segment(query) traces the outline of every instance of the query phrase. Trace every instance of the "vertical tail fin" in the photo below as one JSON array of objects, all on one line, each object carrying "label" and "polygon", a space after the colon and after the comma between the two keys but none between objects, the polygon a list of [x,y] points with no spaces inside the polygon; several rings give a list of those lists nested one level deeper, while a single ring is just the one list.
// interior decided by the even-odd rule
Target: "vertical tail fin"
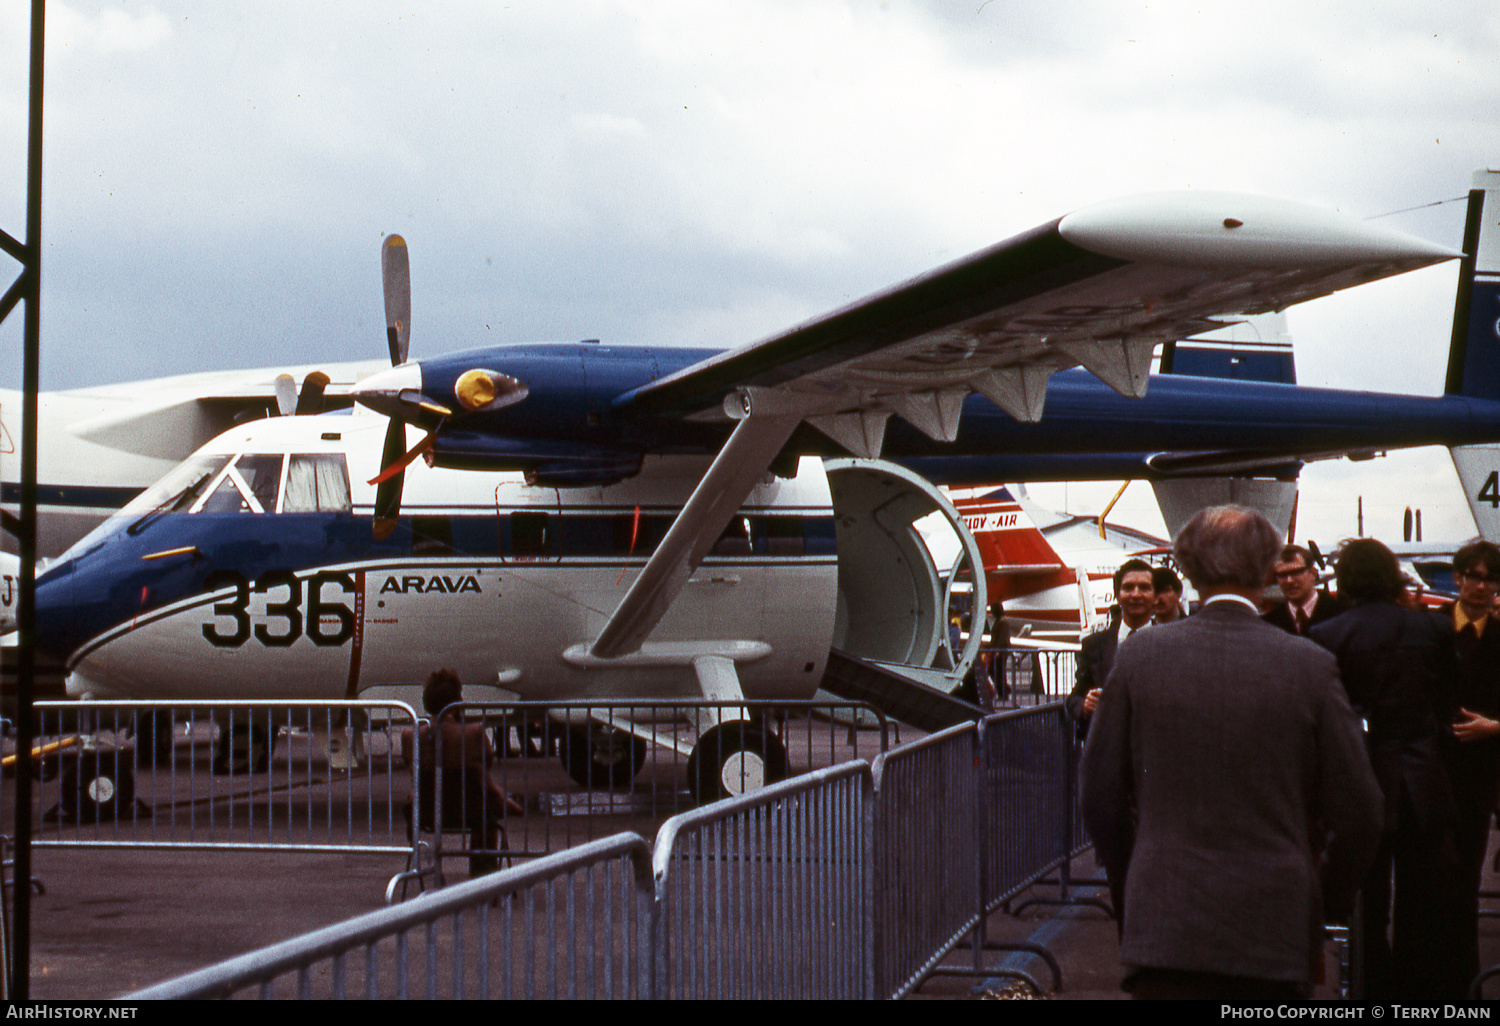
[{"label": "vertical tail fin", "polygon": [[1007,601],[1073,582],[1074,574],[1053,548],[1016,496],[1006,486],[978,498],[954,500],[954,504],[974,538],[982,558],[991,601]]},{"label": "vertical tail fin", "polygon": [[1445,389],[1445,393],[1487,399],[1500,399],[1500,172],[1487,170],[1474,172],[1466,222],[1463,248],[1465,255],[1461,263]]},{"label": "vertical tail fin", "polygon": [[[1465,227],[1463,248],[1465,256],[1461,262],[1445,389],[1446,394],[1500,401],[1500,171],[1483,170],[1474,172]],[[1487,540],[1500,541],[1500,445],[1486,444],[1451,448],[1450,452],[1478,531]]]},{"label": "vertical tail fin", "polygon": [[[1292,340],[1284,313],[1253,315],[1231,326],[1164,346],[1161,369],[1164,373],[1247,381],[1296,383]],[[1164,522],[1173,540],[1191,517],[1206,506],[1232,502],[1254,507],[1267,515],[1280,531],[1286,534],[1296,496],[1297,480],[1223,476],[1152,481],[1152,487]]]},{"label": "vertical tail fin", "polygon": [[1165,344],[1160,357],[1159,373],[1247,381],[1296,383],[1295,366],[1292,340],[1288,330],[1286,314],[1278,313],[1249,315],[1226,327]]}]

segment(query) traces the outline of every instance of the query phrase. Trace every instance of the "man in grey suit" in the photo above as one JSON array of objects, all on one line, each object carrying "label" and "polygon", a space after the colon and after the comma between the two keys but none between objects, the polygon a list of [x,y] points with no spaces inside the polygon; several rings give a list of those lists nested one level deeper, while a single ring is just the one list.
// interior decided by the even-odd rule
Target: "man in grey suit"
[{"label": "man in grey suit", "polygon": [[1127,989],[1137,998],[1172,997],[1237,1000],[1292,999],[1309,995],[1325,917],[1344,916],[1379,841],[1382,804],[1356,719],[1339,682],[1334,658],[1315,644],[1263,623],[1257,609],[1282,543],[1274,528],[1255,510],[1218,506],[1201,512],[1184,527],[1176,542],[1176,559],[1204,601],[1198,615],[1138,633],[1120,646],[1108,684],[1096,708],[1081,768],[1084,821],[1108,872],[1114,904],[1122,916],[1121,960]]}]

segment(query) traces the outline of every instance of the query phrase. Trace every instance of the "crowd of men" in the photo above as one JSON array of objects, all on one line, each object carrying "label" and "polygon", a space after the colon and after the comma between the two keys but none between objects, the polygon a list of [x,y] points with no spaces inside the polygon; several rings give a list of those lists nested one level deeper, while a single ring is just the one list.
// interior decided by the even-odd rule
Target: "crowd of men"
[{"label": "crowd of men", "polygon": [[1084,819],[1106,873],[1119,925],[1123,986],[1135,996],[1262,1000],[1307,997],[1319,976],[1325,925],[1354,922],[1363,996],[1372,1000],[1461,1001],[1478,970],[1478,890],[1500,779],[1500,626],[1491,623],[1500,573],[1500,548],[1485,541],[1468,544],[1455,555],[1456,603],[1426,606],[1408,587],[1393,554],[1376,540],[1346,542],[1335,569],[1336,595],[1322,589],[1309,551],[1287,545],[1259,512],[1220,506],[1200,513],[1178,534],[1175,562],[1198,591],[1200,607],[1184,617],[1176,575],[1138,560],[1125,563],[1114,577],[1118,613],[1109,627],[1084,639],[1068,710],[1085,742],[1081,774]]}]

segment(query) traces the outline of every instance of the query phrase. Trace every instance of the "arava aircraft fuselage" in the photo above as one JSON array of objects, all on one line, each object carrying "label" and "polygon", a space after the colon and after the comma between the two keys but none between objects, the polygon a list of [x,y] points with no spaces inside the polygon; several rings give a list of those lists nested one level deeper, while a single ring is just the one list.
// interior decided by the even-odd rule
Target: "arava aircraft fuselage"
[{"label": "arava aircraft fuselage", "polygon": [[[805,697],[818,683],[832,638],[837,576],[834,530],[826,477],[814,459],[792,480],[773,478],[741,507],[742,537],[726,539],[697,572],[689,601],[677,605],[658,628],[658,642],[699,644],[656,661],[650,650],[603,673],[575,648],[594,636],[701,473],[702,458],[652,458],[639,476],[609,487],[560,489],[527,485],[520,473],[474,473],[415,467],[408,474],[402,528],[381,541],[372,537],[368,478],[378,471],[384,419],[359,414],[265,420],[227,433],[192,460],[180,487],[208,478],[179,509],[153,514],[154,490],[86,538],[39,580],[38,603],[45,640],[71,657],[70,694],[341,698],[382,686],[418,684],[435,667],[452,667],[466,680],[530,697],[698,696],[689,659],[697,652],[726,654],[758,696]],[[295,483],[299,475],[323,487],[317,496]]]},{"label": "arava aircraft fuselage", "polygon": [[[379,542],[371,534],[372,477],[379,470],[382,418],[358,414],[262,420],[230,432],[199,454],[340,454],[348,460],[349,509],[302,512],[192,510],[225,482],[211,478],[182,510],[151,515],[138,501],[69,552],[38,580],[41,643],[70,662],[72,694],[161,696],[338,697],[389,684],[414,684],[439,665],[454,665],[466,680],[493,683],[524,697],[698,696],[688,656],[603,667],[587,660],[585,650],[691,490],[718,441],[708,428],[671,446],[648,425],[616,436],[605,452],[605,430],[554,433],[559,452],[593,452],[599,464],[644,461],[640,472],[617,483],[582,486],[528,485],[520,472],[472,472],[414,465],[408,473],[400,531]],[[994,410],[967,410],[959,441],[946,448],[892,426],[886,453],[942,485],[999,476],[1011,455],[1111,444],[1131,453],[1166,447],[1189,431],[1196,447],[1353,448],[1500,438],[1500,403],[1456,397],[1426,398],[1158,376],[1145,400],[1126,400],[1081,373],[1055,375],[1045,422],[1025,426]],[[776,477],[741,510],[752,530],[748,552],[710,556],[653,637],[654,642],[746,642],[732,654],[747,694],[806,697],[816,686],[835,633],[839,576],[834,512],[818,461],[809,458],[793,480]],[[613,355],[607,346],[553,346],[547,362],[593,368],[582,354]],[[535,345],[513,360],[491,349],[482,358],[525,368],[538,380]],[[547,438],[545,423],[569,421],[559,400],[530,423],[534,437]],[[574,398],[575,412],[590,408],[585,391]],[[669,457],[643,454],[668,447],[686,451]],[[902,649],[930,659],[925,643]],[[542,531],[527,542],[517,530]]]}]

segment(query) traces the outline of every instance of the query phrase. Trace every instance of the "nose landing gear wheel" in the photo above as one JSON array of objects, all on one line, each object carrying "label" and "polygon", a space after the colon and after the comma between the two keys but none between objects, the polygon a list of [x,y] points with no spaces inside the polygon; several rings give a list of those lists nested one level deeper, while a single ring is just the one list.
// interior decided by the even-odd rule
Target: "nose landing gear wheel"
[{"label": "nose landing gear wheel", "polygon": [[745,793],[784,779],[787,775],[787,755],[784,747],[775,736],[750,723],[739,721],[714,727],[701,736],[687,762],[688,782],[696,801],[702,804]]},{"label": "nose landing gear wheel", "polygon": [[71,820],[84,822],[115,819],[130,812],[134,803],[134,781],[129,752],[105,751],[85,751],[65,769],[62,779],[60,800],[63,813]]}]

